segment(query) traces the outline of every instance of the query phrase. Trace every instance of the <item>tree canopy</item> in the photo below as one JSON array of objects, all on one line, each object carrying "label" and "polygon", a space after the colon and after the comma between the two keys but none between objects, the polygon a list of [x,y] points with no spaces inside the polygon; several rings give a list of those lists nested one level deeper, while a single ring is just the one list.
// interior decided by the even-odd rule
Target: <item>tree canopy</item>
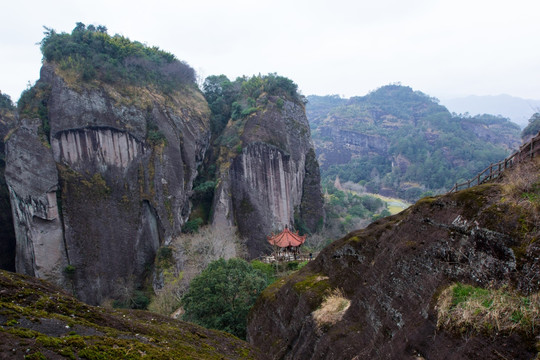
[{"label": "tree canopy", "polygon": [[185,312],[182,319],[210,328],[225,331],[245,340],[246,333],[247,315],[259,294],[268,284],[267,276],[255,269],[245,260],[233,258],[229,260],[220,259],[211,263],[202,273],[192,280],[189,291],[183,296],[182,301]]},{"label": "tree canopy", "polygon": [[521,134],[521,138],[525,138],[529,136],[535,136],[540,130],[540,113],[538,112],[534,114],[533,114],[531,118],[529,119],[529,123],[523,130]]},{"label": "tree canopy", "polygon": [[[338,176],[342,181],[363,182],[369,191],[377,192],[388,188],[407,200],[415,200],[425,191],[444,191],[456,183],[472,177],[491,163],[499,161],[509,154],[507,142],[518,143],[519,126],[502,117],[483,114],[474,117],[452,114],[434,98],[405,86],[393,84],[379,88],[364,97],[345,98],[308,96],[307,112],[317,153],[322,154],[321,175],[324,180],[333,180]],[[335,143],[334,134],[343,130],[371,140],[387,150],[366,150],[366,154],[340,148]],[[341,160],[340,153],[330,153],[334,146],[351,155],[349,161]]]},{"label": "tree canopy", "polygon": [[136,41],[131,41],[126,37],[118,35],[111,36],[107,34],[107,28],[103,25],[98,26],[88,25],[78,22],[71,33],[58,33],[53,29],[45,28],[45,36],[41,42],[41,49],[45,61],[57,63],[64,70],[73,70],[79,75],[81,80],[88,82],[96,79],[110,83],[125,82],[136,85],[154,85],[165,91],[171,91],[179,86],[195,83],[195,72],[189,65],[175,58],[173,54],[161,50],[157,47],[150,47]]},{"label": "tree canopy", "polygon": [[274,73],[266,75],[259,75],[250,77],[242,76],[231,82],[225,75],[215,75],[207,77],[203,85],[203,90],[212,112],[211,119],[211,129],[214,134],[219,134],[225,127],[229,119],[235,120],[246,117],[254,112],[258,110],[257,102],[262,95],[275,96],[293,101],[303,101],[303,97],[298,92],[298,86],[291,80],[285,77],[280,76]]},{"label": "tree canopy", "polygon": [[15,107],[9,95],[1,93],[0,91],[0,109],[13,110],[15,109]]}]

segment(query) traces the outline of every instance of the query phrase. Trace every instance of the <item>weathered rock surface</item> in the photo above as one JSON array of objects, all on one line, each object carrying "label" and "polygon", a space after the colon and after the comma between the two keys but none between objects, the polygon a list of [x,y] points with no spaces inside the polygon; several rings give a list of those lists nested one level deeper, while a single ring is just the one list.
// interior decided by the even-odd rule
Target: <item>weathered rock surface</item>
[{"label": "weathered rock surface", "polygon": [[324,146],[319,146],[318,153],[322,163],[322,168],[327,168],[332,165],[337,164],[344,164],[350,162],[353,157],[375,155],[384,156],[388,156],[389,143],[387,138],[377,135],[368,135],[357,131],[341,129],[333,126],[321,126],[320,132],[333,139]]},{"label": "weathered rock surface", "polygon": [[16,111],[11,109],[0,109],[0,269],[15,271],[15,244],[16,244],[11,207],[8,188],[5,179],[5,140],[9,135],[11,130],[15,127],[16,121]]},{"label": "weathered rock surface", "polygon": [[58,176],[55,163],[50,149],[38,135],[38,129],[41,124],[40,120],[22,120],[17,129],[10,137],[6,151],[6,178],[9,189],[14,219],[17,225],[15,228],[17,240],[16,253],[16,267],[17,271],[34,276],[48,279],[61,284],[63,279],[62,272],[68,262],[64,241],[61,221],[57,204]]},{"label": "weathered rock surface", "polygon": [[58,288],[42,280],[0,270],[0,359],[44,358],[49,359],[84,358],[119,359],[139,358],[164,359],[268,359],[265,355],[245,342],[226,333],[207,329],[197,325],[176,320],[153,313],[137,310],[114,310],[90,306],[79,301]]},{"label": "weathered rock surface", "polygon": [[[462,335],[452,333],[437,327],[437,311],[435,307],[438,294],[447,285],[456,281],[483,287],[508,285],[527,294],[539,292],[540,248],[535,240],[539,236],[537,211],[529,205],[523,203],[520,190],[515,202],[506,190],[513,185],[487,184],[450,195],[424,199],[400,214],[377,221],[365,229],[354,232],[330,245],[313,261],[297,273],[272,285],[262,293],[250,315],[248,326],[248,340],[276,359],[456,359],[473,358],[494,359],[505,358],[533,359],[537,353],[534,336],[519,333],[503,334],[492,332],[487,334],[469,333]],[[318,326],[312,314],[321,304],[325,295],[333,289],[340,289],[351,304],[342,319],[329,326]],[[538,163],[530,170],[538,182]]]},{"label": "weathered rock surface", "polygon": [[[63,282],[62,269],[69,264],[73,273],[69,280],[70,286],[80,299],[90,303],[98,303],[117,294],[120,289],[137,287],[153,262],[157,248],[179,233],[190,212],[189,196],[198,164],[202,161],[209,142],[208,107],[201,93],[191,85],[167,95],[145,88],[116,89],[108,84],[72,87],[54,65],[45,63],[37,85],[48,90],[46,100],[50,130],[50,146],[43,144],[37,133],[38,124],[24,125],[10,138],[7,180],[10,186],[12,203],[17,217],[17,271]],[[42,248],[44,253],[37,254],[37,248]],[[61,208],[56,211],[57,198]]]},{"label": "weathered rock surface", "polygon": [[213,223],[219,224],[237,225],[241,235],[246,239],[250,257],[257,257],[267,250],[268,245],[266,238],[272,231],[277,231],[301,221],[313,232],[322,221],[322,200],[319,171],[314,152],[304,106],[297,101],[284,100],[282,106],[276,106],[277,97],[271,97],[265,101],[264,108],[242,120],[242,131],[240,137],[241,145],[234,151],[221,151],[228,154],[221,157],[220,170],[220,182],[216,190],[213,214]]}]

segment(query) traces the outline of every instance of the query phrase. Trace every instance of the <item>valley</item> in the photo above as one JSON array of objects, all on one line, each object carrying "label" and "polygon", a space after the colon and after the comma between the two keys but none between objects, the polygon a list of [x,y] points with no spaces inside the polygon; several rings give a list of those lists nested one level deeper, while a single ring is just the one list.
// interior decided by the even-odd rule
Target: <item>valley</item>
[{"label": "valley", "polygon": [[[449,193],[455,184],[468,181],[480,171],[508,156],[540,131],[539,115],[535,113],[524,130],[503,116],[453,114],[435,98],[402,84],[385,85],[362,96],[303,96],[294,80],[274,73],[231,78],[214,74],[201,81],[192,67],[169,52],[117,35],[110,35],[106,27],[78,23],[70,34],[46,28],[40,47],[44,59],[38,80],[24,91],[16,104],[0,92],[0,333],[0,356],[35,359],[169,358],[330,359],[397,358],[423,359],[502,358],[538,358],[540,269],[540,177],[539,153],[535,144],[498,177],[477,186]],[[285,230],[299,242],[276,245],[269,237]],[[288,261],[267,262],[277,250],[287,252]]]}]

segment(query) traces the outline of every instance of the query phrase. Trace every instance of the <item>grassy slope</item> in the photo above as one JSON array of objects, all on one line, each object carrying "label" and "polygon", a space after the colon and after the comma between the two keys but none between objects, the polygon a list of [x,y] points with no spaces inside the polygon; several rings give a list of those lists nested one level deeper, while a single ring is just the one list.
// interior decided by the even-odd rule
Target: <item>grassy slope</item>
[{"label": "grassy slope", "polygon": [[146,311],[111,310],[103,308],[89,306],[44,281],[0,270],[0,358],[22,358],[24,354],[29,358],[38,359],[75,358],[98,359],[137,359],[141,358],[166,359],[256,359],[263,357],[248,344],[227,333],[205,329],[199,326],[174,320]]}]

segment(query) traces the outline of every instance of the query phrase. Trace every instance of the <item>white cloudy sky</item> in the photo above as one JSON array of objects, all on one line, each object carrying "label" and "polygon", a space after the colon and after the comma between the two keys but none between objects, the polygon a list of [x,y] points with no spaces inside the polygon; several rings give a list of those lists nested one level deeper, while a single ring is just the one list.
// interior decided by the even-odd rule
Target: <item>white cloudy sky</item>
[{"label": "white cloudy sky", "polygon": [[303,94],[340,94],[346,96],[362,95],[383,85],[398,82],[439,98],[473,94],[478,95],[506,94],[540,100],[540,0],[275,0],[271,1],[239,0],[159,0],[147,1],[7,0],[2,4],[0,15],[0,90],[16,100],[27,85],[38,80],[41,56],[37,43],[42,39],[44,25],[60,32],[71,32],[77,22],[107,26],[110,35],[117,33],[173,53],[180,59],[186,61],[202,75],[224,74],[233,79],[238,76],[274,72],[288,77],[297,83]]}]

